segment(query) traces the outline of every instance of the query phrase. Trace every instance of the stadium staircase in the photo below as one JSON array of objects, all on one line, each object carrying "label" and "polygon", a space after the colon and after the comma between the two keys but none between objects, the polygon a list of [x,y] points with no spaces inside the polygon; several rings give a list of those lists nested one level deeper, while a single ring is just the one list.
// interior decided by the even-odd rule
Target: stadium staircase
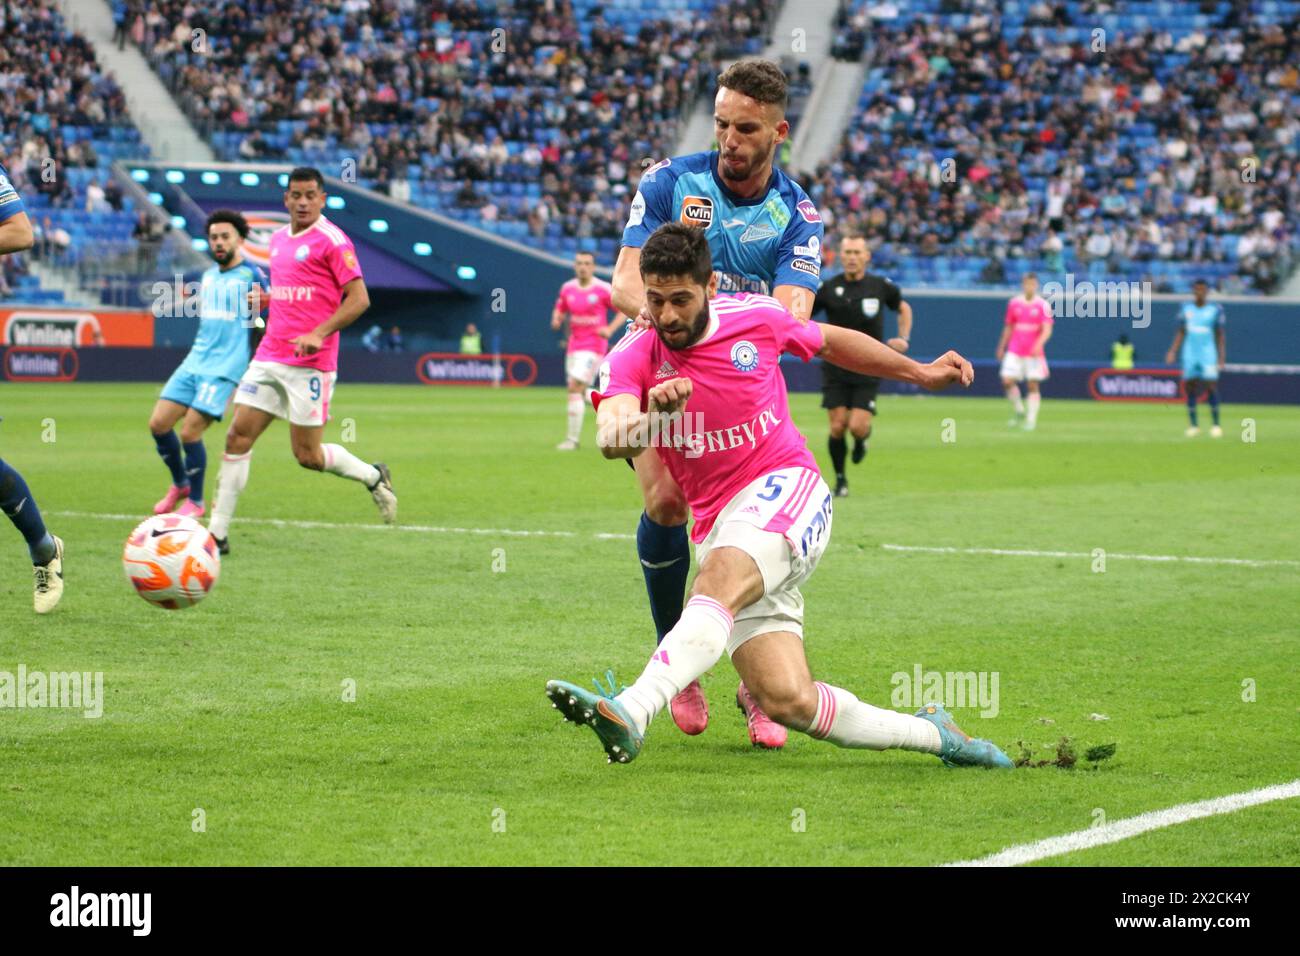
[{"label": "stadium staircase", "polygon": [[212,162],[215,158],[211,149],[193,128],[167,89],[138,50],[130,44],[120,51],[113,41],[114,29],[110,6],[102,0],[60,0],[59,7],[71,28],[85,35],[91,42],[102,65],[113,73],[126,95],[131,117],[155,157],[177,161]]},{"label": "stadium staircase", "polygon": [[806,109],[806,116],[817,121],[802,124],[799,136],[794,139],[790,164],[792,170],[812,170],[833,157],[855,112],[858,96],[866,76],[867,65],[863,62],[844,62],[827,57],[816,72],[813,92]]},{"label": "stadium staircase", "polygon": [[[81,285],[77,271],[69,267],[56,265],[38,260],[29,260],[27,264],[31,275],[39,280],[41,290],[49,294],[45,297],[51,302],[72,307],[91,309],[101,306],[100,297]],[[32,297],[28,295],[25,300],[32,301]]]}]

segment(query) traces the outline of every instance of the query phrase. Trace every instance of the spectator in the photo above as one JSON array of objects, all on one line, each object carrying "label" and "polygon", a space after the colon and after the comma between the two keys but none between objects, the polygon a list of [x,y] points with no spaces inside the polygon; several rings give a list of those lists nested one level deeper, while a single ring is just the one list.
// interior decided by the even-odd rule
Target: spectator
[{"label": "spectator", "polygon": [[85,210],[89,213],[108,213],[112,208],[107,199],[106,189],[97,182],[92,181],[87,185]]}]

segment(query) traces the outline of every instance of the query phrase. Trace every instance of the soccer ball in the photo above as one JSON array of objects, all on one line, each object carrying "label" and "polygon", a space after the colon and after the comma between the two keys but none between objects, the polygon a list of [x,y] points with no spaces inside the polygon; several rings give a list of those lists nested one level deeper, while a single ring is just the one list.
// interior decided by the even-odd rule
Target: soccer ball
[{"label": "soccer ball", "polygon": [[140,596],[153,605],[171,610],[186,608],[198,603],[210,592],[220,574],[220,561],[217,544],[212,535],[193,518],[170,513],[148,518],[135,528],[126,541],[123,551],[123,565],[127,578]]}]

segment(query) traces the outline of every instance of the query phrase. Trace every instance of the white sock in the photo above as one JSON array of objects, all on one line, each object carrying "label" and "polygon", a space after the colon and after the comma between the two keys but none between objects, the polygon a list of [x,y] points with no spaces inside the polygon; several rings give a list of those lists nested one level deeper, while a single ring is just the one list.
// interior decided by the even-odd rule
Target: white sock
[{"label": "white sock", "polygon": [[1012,404],[1016,414],[1024,414],[1025,408],[1022,401],[1020,389],[1018,383],[1014,383],[1006,387],[1005,394]]},{"label": "white sock", "polygon": [[378,469],[356,457],[338,444],[323,444],[322,449],[325,463],[323,471],[363,483],[367,488],[372,487],[381,478]]},{"label": "white sock", "polygon": [[241,455],[223,454],[222,465],[218,476],[216,494],[208,529],[213,536],[225,539],[228,535],[229,524],[234,513],[238,497],[247,484],[250,467],[251,451]]},{"label": "white sock", "polygon": [[1028,408],[1027,417],[1027,421],[1030,425],[1036,423],[1041,401],[1041,393],[1037,392],[1031,392],[1027,398],[1027,404]]},{"label": "white sock", "polygon": [[878,708],[861,701],[849,691],[816,681],[819,703],[812,724],[805,732],[814,738],[827,740],[841,747],[878,750],[901,749],[939,754],[941,747],[939,729],[929,721],[904,713]]},{"label": "white sock", "polygon": [[575,443],[579,441],[586,406],[582,394],[570,392],[568,396],[567,417],[567,439]]},{"label": "white sock", "polygon": [[733,624],[732,614],[721,604],[709,597],[695,596],[690,598],[676,626],[664,637],[641,675],[634,684],[616,698],[625,706],[642,732],[657,713],[666,707],[675,696],[717,662],[724,652]]}]

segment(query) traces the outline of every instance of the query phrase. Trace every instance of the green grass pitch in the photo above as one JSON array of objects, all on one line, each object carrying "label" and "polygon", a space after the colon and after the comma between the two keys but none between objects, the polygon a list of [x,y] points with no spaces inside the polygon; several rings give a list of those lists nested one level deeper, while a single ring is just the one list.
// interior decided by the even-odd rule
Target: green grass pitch
[{"label": "green grass pitch", "polygon": [[[970,705],[953,711],[965,728],[1014,752],[1022,739],[1042,758],[1061,736],[1073,739],[1080,763],[1003,772],[947,770],[930,755],[844,751],[796,734],[780,754],[750,750],[733,699],[737,678],[725,658],[705,680],[713,721],[703,737],[686,739],[661,715],[634,765],[608,767],[593,734],[562,723],[542,693],[548,677],[584,681],[608,667],[630,682],[651,652],[653,636],[632,540],[640,499],[627,467],[598,458],[589,415],[580,453],[558,453],[565,404],[560,389],[493,390],[348,385],[345,367],[326,437],[392,467],[403,528],[382,528],[364,488],[297,468],[281,423],[259,442],[218,585],[202,606],[179,613],[154,610],[133,594],[120,569],[120,545],[167,485],[146,427],[156,385],[0,385],[0,454],[26,475],[53,531],[67,539],[66,598],[50,617],[31,613],[31,565],[16,533],[0,527],[0,670],[103,671],[104,716],[93,720],[67,710],[0,709],[0,864],[936,864],[1176,805],[1299,778],[1296,501],[1300,500],[1300,408],[1224,405],[1224,438],[1187,440],[1180,407],[1051,401],[1045,401],[1037,433],[1009,432],[1002,400],[884,397],[867,461],[850,469],[851,498],[836,501],[831,546],[805,591],[807,644],[814,675],[889,707],[900,671],[997,673],[997,716]],[[1300,812],[1286,800],[1047,860],[1049,864],[1300,865]],[[808,394],[792,396],[792,413],[826,468],[824,414]],[[890,550],[883,545],[1063,552],[1057,556]],[[1126,555],[1256,559],[1258,565],[1139,560]],[[208,433],[212,486],[225,429],[220,423]],[[1081,758],[1088,747],[1115,743],[1115,756],[1092,766]]]}]

